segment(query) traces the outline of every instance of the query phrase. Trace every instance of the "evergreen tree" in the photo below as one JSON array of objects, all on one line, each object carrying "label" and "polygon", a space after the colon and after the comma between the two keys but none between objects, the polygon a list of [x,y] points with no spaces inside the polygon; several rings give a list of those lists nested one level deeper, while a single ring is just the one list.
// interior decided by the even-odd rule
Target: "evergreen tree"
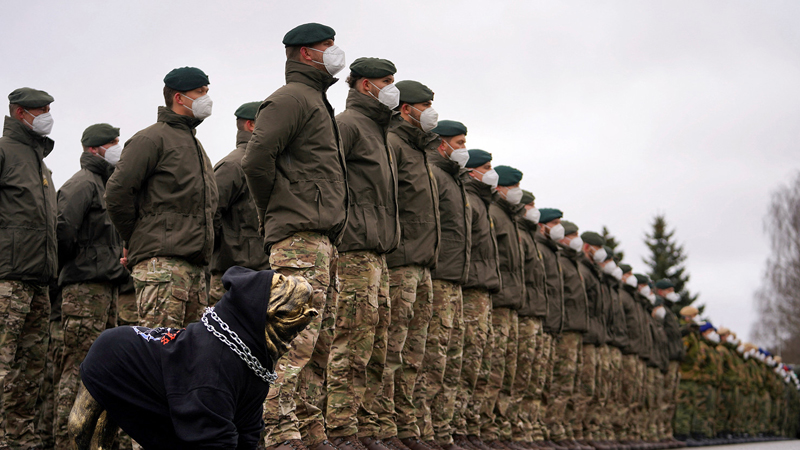
[{"label": "evergreen tree", "polygon": [[617,250],[617,248],[620,244],[613,235],[610,234],[610,232],[606,226],[602,226],[602,237],[605,239],[606,245],[614,251],[614,255],[613,260],[619,265],[624,257],[624,251],[620,250]]},{"label": "evergreen tree", "polygon": [[[668,226],[664,215],[657,215],[653,220],[651,233],[645,235],[645,243],[652,254],[647,258],[643,258],[644,263],[650,268],[649,275],[654,282],[666,278],[670,279],[675,287],[675,292],[681,296],[680,300],[673,305],[673,311],[677,316],[682,308],[691,304],[697,300],[698,294],[692,294],[685,288],[690,278],[683,263],[687,257],[682,246],[674,241],[675,230],[668,230]],[[705,305],[696,306],[702,314]]]}]

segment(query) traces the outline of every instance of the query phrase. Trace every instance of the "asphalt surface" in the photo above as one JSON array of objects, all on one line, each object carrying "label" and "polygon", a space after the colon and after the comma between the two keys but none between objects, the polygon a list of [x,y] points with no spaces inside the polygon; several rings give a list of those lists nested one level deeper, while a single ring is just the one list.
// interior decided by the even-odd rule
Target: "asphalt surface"
[{"label": "asphalt surface", "polygon": [[718,450],[735,450],[739,449],[746,450],[759,450],[763,449],[768,450],[800,450],[800,440],[794,440],[790,441],[764,442],[719,446],[697,447],[701,449]]}]

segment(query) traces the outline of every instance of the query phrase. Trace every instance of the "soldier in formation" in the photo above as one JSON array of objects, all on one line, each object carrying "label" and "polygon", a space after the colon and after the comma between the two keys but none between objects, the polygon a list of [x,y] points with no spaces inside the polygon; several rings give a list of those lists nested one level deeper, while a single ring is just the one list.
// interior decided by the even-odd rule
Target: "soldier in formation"
[{"label": "soldier in formation", "polygon": [[347,64],[331,27],[309,22],[284,35],[286,84],[261,101],[245,103],[235,111],[236,148],[213,167],[194,131],[212,112],[208,74],[195,67],[176,68],[164,77],[164,101],[155,124],[136,133],[121,147],[119,129],[104,123],[89,126],[81,137],[80,170],[56,193],[44,158],[52,151],[50,105],[54,98],[45,92],[24,87],[11,92],[0,150],[0,305],[4,312],[0,326],[0,375],[4,390],[0,419],[0,448],[70,448],[65,424],[80,381],[79,366],[93,340],[106,328],[121,325],[184,327],[224,294],[220,276],[233,265],[304,276],[314,288],[312,304],[321,312],[276,364],[278,378],[263,406],[264,447],[273,450],[438,450],[629,449],[669,448],[796,435],[799,417],[798,376],[776,356],[700,319],[697,308],[672,309],[680,297],[670,280],[651,280],[620,261],[601,234],[580,228],[559,208],[540,208],[520,169],[495,163],[489,151],[467,148],[467,125],[455,120],[437,120],[433,90],[417,80],[395,81],[399,68],[386,58],[362,57],[349,64],[346,109],[337,116],[325,95]]}]

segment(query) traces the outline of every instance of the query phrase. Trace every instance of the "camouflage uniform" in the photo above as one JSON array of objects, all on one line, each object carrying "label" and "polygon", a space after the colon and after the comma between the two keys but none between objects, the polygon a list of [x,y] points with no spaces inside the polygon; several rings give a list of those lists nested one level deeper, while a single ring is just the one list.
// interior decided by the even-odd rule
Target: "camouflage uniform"
[{"label": "camouflage uniform", "polygon": [[510,393],[511,385],[516,373],[518,320],[516,312],[511,308],[493,308],[492,317],[493,340],[492,351],[492,362],[486,400],[482,404],[481,417],[482,415],[480,436],[483,441],[499,440],[501,433],[507,432],[510,427],[507,415],[511,397]]},{"label": "camouflage uniform", "polygon": [[533,440],[533,427],[529,406],[532,399],[529,395],[532,385],[538,383],[538,379],[534,379],[534,365],[538,363],[536,343],[536,336],[542,332],[543,322],[541,317],[528,316],[519,318],[517,358],[516,372],[511,390],[512,396],[509,416],[511,424],[513,441],[525,442]]},{"label": "camouflage uniform", "polygon": [[[265,446],[271,446],[290,440],[302,439],[301,426],[307,426],[306,421],[301,425],[298,415],[310,422],[322,422],[322,415],[317,403],[309,400],[306,389],[298,389],[302,379],[310,388],[319,389],[322,384],[321,374],[307,366],[312,358],[312,353],[319,353],[315,349],[326,310],[327,297],[330,286],[336,287],[338,283],[336,276],[336,250],[328,237],[314,232],[299,232],[271,246],[270,263],[272,269],[284,276],[303,276],[314,289],[311,301],[312,306],[323,314],[315,317],[305,330],[295,338],[290,349],[277,361],[276,368],[278,379],[272,387],[265,401],[264,410],[265,432]],[[330,304],[330,308],[335,308],[336,304]]]},{"label": "camouflage uniform", "polygon": [[581,355],[582,363],[578,373],[569,420],[572,430],[574,438],[578,440],[593,440],[594,436],[591,432],[591,428],[589,424],[590,417],[588,413],[589,407],[596,391],[597,372],[598,368],[597,351],[598,347],[592,344],[583,344],[581,350]]},{"label": "camouflage uniform", "polygon": [[605,430],[603,427],[607,410],[611,384],[611,362],[610,351],[608,345],[604,344],[597,347],[597,372],[596,379],[595,396],[589,408],[588,417],[589,432],[592,436],[594,440],[606,440]]},{"label": "camouflage uniform", "polygon": [[218,302],[226,292],[226,291],[222,283],[222,273],[215,274],[211,274],[208,290],[208,305],[212,306]]},{"label": "camouflage uniform", "polygon": [[664,385],[658,381],[663,379],[661,373],[658,367],[649,366],[647,369],[645,406],[647,411],[643,434],[643,438],[648,441],[655,441],[660,439],[657,423],[658,412],[660,411],[660,386]]},{"label": "camouflage uniform", "polygon": [[549,403],[547,412],[549,420],[550,436],[552,440],[559,441],[566,439],[576,439],[572,428],[567,421],[567,409],[569,401],[573,398],[576,388],[577,376],[582,368],[582,333],[576,332],[565,332],[555,341],[555,351],[553,376],[548,399]]},{"label": "camouflage uniform", "polygon": [[117,326],[133,326],[139,324],[139,318],[135,292],[133,280],[130,276],[127,282],[118,287],[117,312]]},{"label": "camouflage uniform", "polygon": [[200,319],[205,308],[208,304],[205,273],[203,269],[180,258],[159,256],[136,264],[132,271],[136,293],[137,306],[139,315],[139,325],[151,328],[162,327],[183,328],[190,323]]},{"label": "camouflage uniform", "polygon": [[494,340],[494,330],[492,326],[492,309],[490,306],[488,314],[489,321],[487,325],[488,331],[486,347],[484,349],[479,368],[473,396],[468,405],[467,428],[467,434],[470,436],[480,436],[481,425],[482,421],[481,413],[483,409],[483,405],[488,399],[492,365],[492,359]]},{"label": "camouflage uniform", "polygon": [[10,448],[29,448],[41,445],[40,439],[35,430],[37,416],[36,405],[41,385],[44,379],[49,337],[49,323],[50,307],[48,286],[20,281],[2,280],[0,284],[0,322],[0,378],[3,384],[3,433],[0,437],[0,448],[7,444]]},{"label": "camouflage uniform", "polygon": [[549,381],[552,377],[553,367],[553,346],[554,342],[553,335],[549,333],[544,332],[536,334],[537,361],[533,368],[533,372],[532,377],[535,382],[531,384],[533,400],[530,411],[532,431],[532,437],[534,441],[546,440],[550,438],[548,428],[545,422],[546,411],[545,410],[549,385]]},{"label": "camouflage uniform", "polygon": [[57,392],[57,409],[55,425],[55,434],[58,449],[67,449],[71,447],[70,439],[67,430],[69,415],[81,382],[80,365],[94,341],[105,330],[116,326],[117,287],[108,282],[101,283],[76,283],[62,287],[62,323],[64,346],[61,368],[61,374]]},{"label": "camouflage uniform", "polygon": [[[338,269],[340,284],[340,292],[338,296],[335,323],[327,368],[327,408],[325,416],[329,438],[358,434],[360,425],[369,423],[376,424],[375,414],[369,402],[364,401],[367,390],[380,389],[382,373],[386,355],[386,329],[378,330],[380,310],[388,313],[389,279],[384,256],[371,251],[352,251],[339,254]],[[375,401],[376,397],[373,393],[370,400]],[[373,361],[373,352],[377,354]],[[387,320],[382,325],[388,326]]]},{"label": "camouflage uniform", "polygon": [[680,380],[681,375],[680,370],[680,361],[674,360],[670,360],[668,370],[664,377],[664,402],[662,406],[661,427],[663,431],[665,440],[673,438],[673,433],[672,424],[676,409],[677,399],[677,390]]},{"label": "camouflage uniform", "polygon": [[63,332],[60,317],[59,320],[51,320],[49,325],[50,335],[44,381],[41,387],[39,400],[41,405],[37,427],[37,431],[41,437],[44,448],[53,448],[55,444],[54,428],[55,424],[56,403],[55,397],[61,374],[61,356],[64,348],[63,341]]},{"label": "camouflage uniform", "polygon": [[397,435],[401,439],[421,436],[417,423],[417,412],[413,397],[419,372],[424,356],[429,324],[432,316],[433,302],[433,293],[430,269],[416,265],[390,268],[390,286],[391,322],[389,327],[387,353],[384,377],[384,398],[393,402],[379,413],[381,431],[377,438],[383,439]]},{"label": "camouflage uniform", "polygon": [[619,416],[617,415],[623,410],[624,405],[620,404],[621,377],[623,357],[620,347],[609,346],[609,373],[607,377],[608,381],[608,400],[603,422],[604,434],[607,440],[623,440],[617,434],[622,428],[621,423],[615,423]]}]

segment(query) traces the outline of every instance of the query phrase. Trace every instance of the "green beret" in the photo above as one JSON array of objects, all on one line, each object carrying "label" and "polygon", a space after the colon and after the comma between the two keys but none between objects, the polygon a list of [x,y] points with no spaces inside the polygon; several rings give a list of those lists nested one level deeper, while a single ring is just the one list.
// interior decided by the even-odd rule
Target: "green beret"
[{"label": "green beret", "polygon": [[637,284],[648,284],[649,282],[649,277],[646,275],[637,273],[633,275],[635,276],[637,280]]},{"label": "green beret", "polygon": [[385,59],[369,57],[362,57],[357,59],[349,66],[352,73],[360,77],[369,78],[380,78],[393,75],[397,72],[395,65],[390,61]]},{"label": "green beret", "polygon": [[256,101],[254,102],[250,102],[243,104],[235,111],[235,115],[237,119],[241,119],[254,120],[262,102],[260,101]]},{"label": "green beret", "polygon": [[54,101],[54,98],[44,91],[34,89],[26,87],[22,87],[13,91],[8,95],[9,103],[19,105],[25,108],[40,108],[48,105]]},{"label": "green beret", "polygon": [[192,67],[182,67],[173,69],[165,76],[163,81],[167,87],[180,92],[187,92],[210,84],[208,76],[203,71],[198,68]]},{"label": "green beret", "polygon": [[665,278],[660,280],[655,283],[655,287],[658,289],[665,289],[674,288],[674,285],[671,280]]},{"label": "green beret", "polygon": [[84,147],[96,147],[104,145],[112,141],[120,136],[119,128],[116,128],[106,123],[100,123],[89,126],[85,129],[81,138],[81,142]]},{"label": "green beret", "polygon": [[396,83],[396,86],[400,92],[400,102],[404,103],[413,104],[422,103],[433,100],[434,96],[434,92],[432,91],[426,86],[416,81],[410,80],[404,80]]},{"label": "green beret", "polygon": [[577,225],[572,222],[564,220],[562,220],[561,223],[564,228],[565,232],[565,236],[570,234],[577,233],[579,229]]},{"label": "green beret", "polygon": [[498,186],[511,186],[519,183],[523,176],[522,172],[514,168],[509,166],[502,165],[493,168],[499,174]]},{"label": "green beret", "polygon": [[523,194],[521,199],[520,204],[525,205],[529,204],[535,200],[535,196],[529,191],[525,190],[522,190]]},{"label": "green beret", "polygon": [[582,232],[581,237],[584,242],[590,245],[599,247],[605,245],[605,240],[600,234],[591,231],[587,231],[583,233]]},{"label": "green beret", "polygon": [[539,208],[540,216],[539,223],[546,224],[554,220],[559,219],[563,217],[563,213],[561,210],[553,208]]},{"label": "green beret", "polygon": [[469,159],[466,164],[465,168],[475,168],[483,165],[488,162],[492,161],[492,157],[491,153],[483,150],[477,149],[468,150],[469,155]]},{"label": "green beret", "polygon": [[627,264],[622,264],[618,266],[620,267],[620,268],[623,272],[623,274],[625,274],[629,272],[632,272],[632,266],[631,266]]},{"label": "green beret", "polygon": [[437,126],[432,131],[432,132],[445,137],[449,137],[467,134],[467,127],[462,123],[457,121],[449,120],[439,120]]},{"label": "green beret", "polygon": [[286,33],[282,42],[286,47],[295,46],[302,46],[316,43],[324,41],[328,39],[334,39],[335,35],[335,31],[331,27],[317,23],[307,23],[298,26]]},{"label": "green beret", "polygon": [[614,253],[613,249],[608,246],[604,245],[603,248],[605,249],[606,253],[606,259],[603,261],[608,261],[608,260],[613,258],[614,254]]}]

